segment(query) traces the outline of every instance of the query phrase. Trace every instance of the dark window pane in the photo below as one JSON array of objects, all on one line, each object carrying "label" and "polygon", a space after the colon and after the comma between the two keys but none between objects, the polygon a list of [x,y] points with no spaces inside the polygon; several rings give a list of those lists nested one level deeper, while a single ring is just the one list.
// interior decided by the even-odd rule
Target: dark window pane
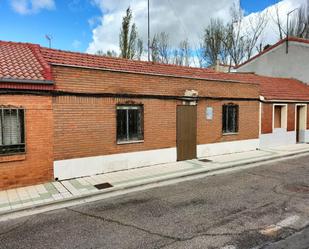
[{"label": "dark window pane", "polygon": [[20,152],[25,152],[24,123],[24,110],[20,109],[16,109],[2,108],[0,111],[0,154],[6,154]]},{"label": "dark window pane", "polygon": [[225,134],[227,131],[227,127],[226,122],[227,124],[227,117],[226,119],[227,113],[227,106],[225,105],[223,106],[222,117],[222,127],[223,127],[222,129]]},{"label": "dark window pane", "polygon": [[131,141],[142,140],[143,138],[143,107],[141,106],[118,106],[117,109],[117,141]]},{"label": "dark window pane", "polygon": [[119,109],[121,110],[117,110],[117,140],[120,141],[126,141],[127,139],[127,110]]},{"label": "dark window pane", "polygon": [[142,130],[141,126],[142,120],[142,112],[141,108],[137,108],[139,109],[135,109],[129,110],[129,139],[132,140],[141,140],[142,138]]},{"label": "dark window pane", "polygon": [[224,105],[223,107],[222,118],[222,122],[223,132],[225,133],[229,133],[238,132],[238,106],[236,105]]}]

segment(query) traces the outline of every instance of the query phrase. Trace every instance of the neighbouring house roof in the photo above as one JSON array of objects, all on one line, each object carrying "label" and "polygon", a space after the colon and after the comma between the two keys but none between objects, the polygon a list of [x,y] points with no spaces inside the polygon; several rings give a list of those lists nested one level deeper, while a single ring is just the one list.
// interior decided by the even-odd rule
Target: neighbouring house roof
[{"label": "neighbouring house roof", "polygon": [[217,72],[211,69],[196,68],[141,61],[138,61],[81,53],[45,48],[35,44],[8,42],[0,42],[0,87],[4,89],[3,85],[10,87],[9,83],[16,82],[20,84],[15,83],[14,87],[19,88],[29,81],[42,83],[47,82],[52,82],[52,74],[51,65],[57,65],[115,71],[178,77],[191,78],[210,80],[236,82],[251,84],[256,84],[260,86],[260,94],[267,99],[286,100],[304,100],[309,101],[309,87],[297,80],[291,79],[261,76],[250,73],[227,73]]},{"label": "neighbouring house roof", "polygon": [[[256,59],[272,50],[277,47],[283,44],[287,41],[287,38],[283,39],[282,39],[275,44],[271,46],[254,56],[248,60],[235,67],[235,69],[237,69]],[[308,39],[304,39],[295,37],[289,37],[288,40],[290,42],[296,42],[305,44],[309,44],[309,40]]]},{"label": "neighbouring house roof", "polygon": [[291,100],[305,101],[309,101],[309,86],[298,80],[289,78],[283,78],[264,76],[257,75],[253,73],[231,73],[231,77],[239,80],[249,82],[258,83],[260,87],[259,86],[260,95],[264,97],[267,100],[286,100],[293,101]]}]

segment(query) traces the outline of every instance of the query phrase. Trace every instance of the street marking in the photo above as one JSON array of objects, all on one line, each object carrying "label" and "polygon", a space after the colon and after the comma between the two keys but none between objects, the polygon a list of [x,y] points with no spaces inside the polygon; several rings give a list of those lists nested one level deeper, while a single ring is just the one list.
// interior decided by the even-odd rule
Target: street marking
[{"label": "street marking", "polygon": [[269,226],[264,229],[260,231],[261,234],[269,236],[273,236],[278,233],[277,232],[283,228],[288,227],[291,225],[292,225],[297,222],[300,218],[299,216],[295,215],[293,216],[291,216],[281,221],[274,225]]}]

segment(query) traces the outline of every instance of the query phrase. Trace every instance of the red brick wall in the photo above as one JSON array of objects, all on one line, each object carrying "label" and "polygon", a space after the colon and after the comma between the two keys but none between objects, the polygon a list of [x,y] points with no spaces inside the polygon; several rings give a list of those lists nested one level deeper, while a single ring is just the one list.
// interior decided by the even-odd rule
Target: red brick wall
[{"label": "red brick wall", "polygon": [[[144,105],[144,143],[116,145],[116,103],[124,103],[133,99],[62,96],[53,98],[53,103],[55,126],[54,160],[58,160],[128,152],[176,147],[176,105],[182,103],[181,101],[171,100],[145,99],[134,99],[135,103]],[[184,95],[185,90],[197,90],[200,96],[240,98],[258,98],[258,85],[250,84],[209,81],[157,76],[122,73],[54,66],[53,71],[57,90],[73,92],[96,93],[122,93],[168,95]],[[201,100],[198,104],[198,144],[245,139],[258,138],[259,101],[245,101],[233,102],[240,105],[240,129],[237,135],[222,136],[222,106],[223,102],[219,101]],[[214,107],[215,121],[205,121],[205,111],[206,103]]]},{"label": "red brick wall", "polygon": [[23,95],[25,96],[9,95],[1,95],[0,101],[0,105],[5,105],[22,106],[25,110],[25,124],[26,152],[25,154],[9,156],[0,156],[0,189],[10,188],[38,183],[47,181],[53,179],[53,126],[52,103],[51,97]]},{"label": "red brick wall", "polygon": [[[269,103],[265,104],[266,103],[263,103],[262,114],[262,134],[271,133],[272,133],[272,122],[273,108],[273,104]],[[287,106],[288,110],[287,123],[287,131],[294,131],[295,129],[295,104],[288,104]],[[307,120],[308,124],[308,128],[309,126],[309,120]]]},{"label": "red brick wall", "polygon": [[[258,124],[259,116],[259,103],[256,101],[232,101],[233,104],[239,105],[239,129],[237,134],[226,135],[222,135],[222,105],[224,104],[231,103],[231,101],[220,101],[209,100],[205,101],[199,101],[198,106],[198,144],[203,144],[230,141],[250,139],[254,139],[259,137],[259,128]],[[206,107],[213,107],[213,120],[206,120]]]},{"label": "red brick wall", "polygon": [[[176,106],[182,102],[174,100],[134,99],[133,103],[144,105],[144,143],[116,145],[116,104],[126,103],[127,100],[132,104],[132,99],[97,98],[83,97],[61,96],[63,97],[54,97],[54,108],[55,132],[54,155],[56,160],[112,154],[174,147],[176,146]],[[198,144],[212,143],[216,142],[258,138],[258,126],[256,125],[259,114],[259,105],[257,101],[233,102],[239,105],[240,110],[239,129],[239,134],[233,135],[222,135],[222,105],[229,101],[219,101],[201,100],[198,104]],[[214,119],[211,121],[206,121],[205,114],[206,105],[214,108]]]},{"label": "red brick wall", "polygon": [[[170,100],[138,99],[133,101],[126,99],[101,98],[63,97],[54,97],[54,104],[55,135],[54,142],[54,154],[55,160],[83,157],[112,154],[117,153],[156,149],[174,147],[176,142],[176,101]],[[144,143],[128,144],[116,145],[116,104],[122,104],[128,101],[129,103],[144,104]]]},{"label": "red brick wall", "polygon": [[253,84],[209,81],[180,78],[155,76],[114,72],[86,69],[73,68],[69,67],[53,66],[53,73],[56,84],[56,89],[70,92],[103,93],[129,93],[167,95],[174,95],[183,96],[186,90],[198,90],[200,96],[224,97],[245,98],[259,98],[258,85]]},{"label": "red brick wall", "polygon": [[263,134],[272,133],[272,129],[273,109],[273,105],[268,103],[263,103],[262,106],[262,113],[261,128],[261,133]]}]

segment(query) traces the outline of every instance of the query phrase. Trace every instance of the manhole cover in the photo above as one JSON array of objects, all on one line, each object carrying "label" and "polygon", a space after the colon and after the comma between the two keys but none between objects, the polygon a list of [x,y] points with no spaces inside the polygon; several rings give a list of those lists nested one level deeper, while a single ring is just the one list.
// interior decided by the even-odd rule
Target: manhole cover
[{"label": "manhole cover", "polygon": [[204,162],[212,162],[212,160],[206,159],[199,159],[199,161]]},{"label": "manhole cover", "polygon": [[301,183],[297,183],[299,184],[290,184],[285,186],[285,189],[291,192],[298,193],[309,193],[309,186],[305,184]]},{"label": "manhole cover", "polygon": [[101,183],[103,184],[98,184],[93,186],[100,190],[103,189],[109,188],[114,186],[109,183]]}]

